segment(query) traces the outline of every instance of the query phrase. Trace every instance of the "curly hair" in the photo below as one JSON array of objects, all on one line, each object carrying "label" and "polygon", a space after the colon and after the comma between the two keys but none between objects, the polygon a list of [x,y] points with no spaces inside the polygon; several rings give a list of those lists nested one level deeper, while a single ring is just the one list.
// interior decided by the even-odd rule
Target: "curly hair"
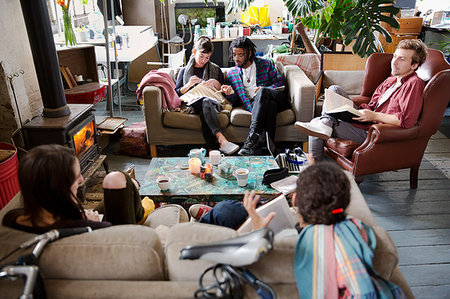
[{"label": "curly hair", "polygon": [[404,40],[400,41],[397,47],[398,49],[402,49],[413,50],[414,52],[412,59],[412,64],[418,63],[418,67],[420,67],[425,61],[427,57],[427,47],[421,40],[417,39],[414,39],[410,40]]},{"label": "curly hair", "polygon": [[239,48],[243,49],[246,53],[246,54],[251,53],[249,57],[248,58],[249,61],[254,61],[256,52],[256,46],[249,38],[245,36],[242,36],[237,38],[232,41],[229,47],[229,61],[233,61],[233,49],[235,48]]},{"label": "curly hair", "polygon": [[311,224],[321,224],[330,225],[345,220],[346,216],[345,212],[334,214],[331,211],[342,208],[344,211],[350,203],[350,183],[346,175],[336,164],[328,162],[320,162],[312,165],[299,174],[296,191],[297,195],[297,200],[296,204],[301,215],[306,223]]},{"label": "curly hair", "polygon": [[85,219],[84,215],[82,205],[70,189],[76,179],[76,175],[73,168],[75,163],[79,163],[77,158],[73,149],[59,145],[41,145],[33,148],[20,160],[18,172],[18,177],[24,204],[24,213],[29,217],[32,224],[36,225],[40,218],[42,209],[44,209],[53,214],[55,218],[62,219]]}]

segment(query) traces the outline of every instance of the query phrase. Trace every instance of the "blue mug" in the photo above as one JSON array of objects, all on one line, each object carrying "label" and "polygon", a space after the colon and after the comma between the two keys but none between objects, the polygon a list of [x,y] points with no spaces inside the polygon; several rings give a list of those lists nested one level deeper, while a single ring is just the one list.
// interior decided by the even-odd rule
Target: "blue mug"
[{"label": "blue mug", "polygon": [[188,155],[190,159],[191,158],[196,158],[200,159],[202,164],[206,163],[205,162],[206,153],[206,149],[202,148],[198,149],[191,149]]}]

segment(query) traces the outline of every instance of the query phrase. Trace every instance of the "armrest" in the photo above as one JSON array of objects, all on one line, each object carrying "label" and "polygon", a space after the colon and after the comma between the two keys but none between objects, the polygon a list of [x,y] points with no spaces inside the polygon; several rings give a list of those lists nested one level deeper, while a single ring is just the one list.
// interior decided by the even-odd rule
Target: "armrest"
[{"label": "armrest", "polygon": [[143,91],[143,105],[142,110],[143,112],[147,130],[147,136],[149,143],[154,134],[158,134],[158,132],[162,132],[163,128],[163,123],[162,100],[162,93],[161,89],[155,86],[146,86]]},{"label": "armrest", "polygon": [[284,66],[285,80],[287,84],[288,88],[289,97],[292,109],[295,113],[296,121],[310,121],[312,118],[314,113],[315,99],[315,85],[298,66],[288,65]]},{"label": "armrest", "polygon": [[413,139],[417,137],[419,130],[418,125],[408,129],[398,127],[393,125],[385,124],[374,124],[369,128],[367,140],[371,140],[375,143],[384,143],[393,142],[401,140],[406,140]]}]

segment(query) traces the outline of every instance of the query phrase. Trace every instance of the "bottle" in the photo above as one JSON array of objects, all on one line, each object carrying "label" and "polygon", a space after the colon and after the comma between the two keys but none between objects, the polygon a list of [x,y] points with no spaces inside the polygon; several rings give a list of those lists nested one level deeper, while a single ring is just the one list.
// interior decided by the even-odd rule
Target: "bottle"
[{"label": "bottle", "polygon": [[206,34],[211,40],[213,37],[213,28],[209,27],[207,27],[206,30]]},{"label": "bottle", "polygon": [[230,37],[230,30],[229,26],[225,26],[224,34],[224,38],[227,39],[231,38]]},{"label": "bottle", "polygon": [[238,31],[238,36],[244,36],[244,31],[243,28],[244,30],[243,26],[239,26]]},{"label": "bottle", "polygon": [[216,23],[216,31],[215,38],[220,39],[222,36],[221,32],[221,28],[220,23]]},{"label": "bottle", "polygon": [[201,36],[201,32],[200,25],[195,25],[194,36],[194,41],[195,41]]}]

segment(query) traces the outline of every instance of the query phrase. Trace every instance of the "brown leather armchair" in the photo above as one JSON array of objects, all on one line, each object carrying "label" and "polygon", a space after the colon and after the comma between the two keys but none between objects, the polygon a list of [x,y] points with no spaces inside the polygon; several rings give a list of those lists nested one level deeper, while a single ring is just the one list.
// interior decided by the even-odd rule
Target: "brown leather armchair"
[{"label": "brown leather armchair", "polygon": [[[443,53],[437,50],[429,49],[427,61],[417,70],[417,75],[426,82],[423,97],[423,106],[418,122],[414,127],[406,129],[386,124],[374,124],[369,128],[366,140],[361,144],[338,138],[330,138],[325,144],[325,152],[347,170],[353,173],[355,177],[359,178],[364,175],[406,168],[410,168],[410,188],[417,189],[418,172],[423,155],[429,139],[439,128],[446,108],[450,99],[450,65],[446,62]],[[374,91],[391,73],[390,62],[393,54],[381,53],[374,53],[367,60],[365,76],[362,91],[359,97],[352,99],[356,105],[369,101]]]}]

